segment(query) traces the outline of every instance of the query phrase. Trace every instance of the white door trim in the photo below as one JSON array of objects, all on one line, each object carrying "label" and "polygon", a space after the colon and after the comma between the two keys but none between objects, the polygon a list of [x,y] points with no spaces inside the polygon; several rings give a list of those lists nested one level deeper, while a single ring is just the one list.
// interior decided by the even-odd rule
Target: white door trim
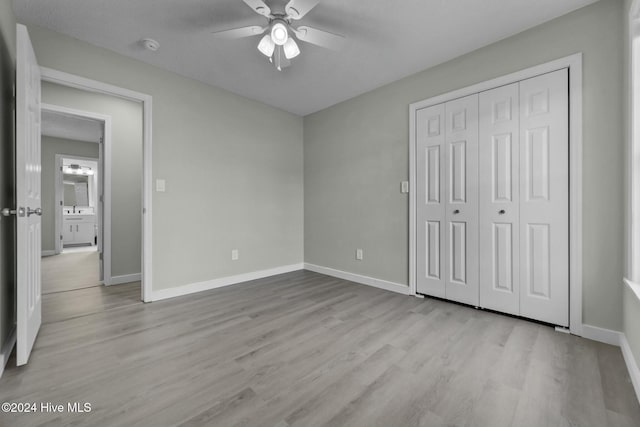
[{"label": "white door trim", "polygon": [[60,71],[45,67],[41,67],[41,78],[45,81],[92,92],[101,93],[126,99],[141,103],[143,107],[143,161],[142,240],[142,274],[141,299],[145,302],[150,302],[152,297],[152,96],[142,93]]},{"label": "white door trim", "polygon": [[582,336],[582,166],[582,53],[577,53],[572,55],[453,91],[410,104],[409,111],[410,125],[409,158],[410,197],[409,222],[409,282],[411,294],[416,295],[416,182],[416,145],[415,118],[417,110],[526,79],[565,68],[569,69],[569,114],[570,184],[569,219],[570,237],[569,241],[570,251],[570,305],[569,309],[571,334]]},{"label": "white door trim", "polygon": [[[99,229],[99,241],[102,245],[103,257],[103,284],[109,284],[111,277],[111,146],[112,131],[111,128],[111,116],[92,112],[73,109],[51,104],[42,104],[41,111],[48,111],[78,117],[86,118],[103,122],[104,129],[103,134],[103,141],[100,145],[100,154],[104,160],[104,168],[102,169],[99,161],[99,173],[102,173],[103,190],[104,217],[100,218]],[[61,191],[61,180],[56,178],[56,196],[55,229],[56,241],[55,251],[58,255],[62,250],[62,245],[59,237],[61,233],[62,217],[58,208],[59,206],[58,191]],[[56,167],[58,167],[59,159],[68,155],[59,152],[56,156]],[[69,155],[69,157],[82,158],[81,156]],[[60,170],[56,169],[56,176],[57,178]]]},{"label": "white door trim", "polygon": [[640,70],[640,0],[634,0],[629,10],[628,21],[627,47],[629,58],[628,82],[630,93],[626,101],[628,107],[626,136],[628,149],[627,180],[627,212],[626,229],[628,238],[627,243],[627,253],[625,271],[626,280],[630,282],[640,281],[640,264],[637,260],[640,255],[640,190],[638,183],[640,176],[640,164],[637,160],[640,154],[640,122],[634,119],[640,111],[640,82],[634,77]]}]

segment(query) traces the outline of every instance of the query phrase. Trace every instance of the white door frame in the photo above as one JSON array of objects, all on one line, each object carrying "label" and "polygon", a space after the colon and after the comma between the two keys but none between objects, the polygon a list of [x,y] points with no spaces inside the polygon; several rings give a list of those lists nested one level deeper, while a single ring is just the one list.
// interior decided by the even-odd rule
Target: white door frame
[{"label": "white door frame", "polygon": [[627,247],[627,254],[624,283],[640,298],[640,263],[638,259],[640,255],[640,187],[638,183],[640,179],[640,128],[640,122],[636,118],[640,113],[640,79],[633,77],[640,73],[640,0],[634,0],[630,8],[628,18],[628,46],[629,62],[628,83],[631,93],[627,100],[629,112],[627,118],[628,122],[627,131],[628,148],[627,183],[627,198],[628,202],[626,227],[628,236]]},{"label": "white door frame", "polygon": [[410,197],[409,222],[409,276],[410,294],[416,295],[416,246],[417,242],[416,235],[416,182],[416,116],[417,110],[509,84],[550,72],[566,68],[569,70],[569,125],[570,177],[569,224],[570,234],[569,239],[570,253],[569,260],[570,284],[569,289],[570,299],[569,316],[571,334],[582,336],[582,231],[582,125],[582,53],[577,53],[572,55],[453,91],[410,104],[409,111],[410,122],[409,161]]},{"label": "white door frame", "polygon": [[[86,91],[99,93],[117,97],[141,103],[143,108],[143,166],[142,189],[142,255],[141,300],[150,303],[152,295],[152,96],[142,93],[60,71],[45,67],[41,67],[41,80]],[[105,273],[107,263],[105,259]]]}]

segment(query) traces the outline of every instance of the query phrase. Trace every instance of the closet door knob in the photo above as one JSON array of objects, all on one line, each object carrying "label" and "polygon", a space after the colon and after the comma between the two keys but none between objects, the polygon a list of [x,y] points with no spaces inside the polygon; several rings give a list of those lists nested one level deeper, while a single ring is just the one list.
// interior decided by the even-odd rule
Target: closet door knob
[{"label": "closet door knob", "polygon": [[503,208],[501,211],[500,209],[498,213],[501,215],[505,214],[506,212]]},{"label": "closet door knob", "polygon": [[453,214],[459,214],[460,212],[460,210],[459,209],[455,209],[453,212]]}]

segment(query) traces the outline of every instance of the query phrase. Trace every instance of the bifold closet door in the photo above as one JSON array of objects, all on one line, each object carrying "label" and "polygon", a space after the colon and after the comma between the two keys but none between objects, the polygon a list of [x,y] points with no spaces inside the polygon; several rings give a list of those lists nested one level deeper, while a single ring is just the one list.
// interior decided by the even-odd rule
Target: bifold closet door
[{"label": "bifold closet door", "polygon": [[445,184],[446,205],[445,210],[445,237],[446,241],[445,292],[447,299],[478,306],[479,301],[478,284],[479,280],[478,213],[478,94],[465,97],[445,103],[445,161],[446,165]]},{"label": "bifold closet door", "polygon": [[568,70],[564,69],[519,82],[520,83],[520,226],[520,315],[562,326],[569,326],[569,185]]},{"label": "bifold closet door", "polygon": [[417,292],[568,327],[569,311],[569,191],[568,70],[564,69],[420,110],[416,115],[417,170]]},{"label": "bifold closet door", "polygon": [[516,315],[520,315],[519,258],[519,170],[519,84],[516,83],[480,93],[479,98],[479,206],[480,264],[480,306],[487,308]]},{"label": "bifold closet door", "polygon": [[444,103],[417,111],[416,120],[416,163],[417,185],[416,195],[417,247],[417,292],[439,297],[445,298],[444,261],[445,261],[444,230],[445,208],[446,204],[444,187],[445,177],[445,135],[444,131],[445,121],[445,108]]},{"label": "bifold closet door", "polygon": [[478,94],[419,110],[416,117],[417,187],[417,292],[474,305],[478,304],[478,158]]}]

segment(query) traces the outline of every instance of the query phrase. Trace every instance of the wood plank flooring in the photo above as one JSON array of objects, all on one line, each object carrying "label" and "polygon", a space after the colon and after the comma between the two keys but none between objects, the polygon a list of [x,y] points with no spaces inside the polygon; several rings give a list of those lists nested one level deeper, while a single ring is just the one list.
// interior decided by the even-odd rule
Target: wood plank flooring
[{"label": "wood plank flooring", "polygon": [[47,314],[29,364],[17,369],[12,360],[0,381],[0,401],[23,402],[91,402],[92,412],[83,414],[0,414],[1,426],[278,426],[639,426],[640,409],[618,348],[553,331],[550,327],[433,299],[417,299],[305,271],[301,271],[179,298],[146,304],[131,303],[104,305],[104,309],[64,318],[64,314]]},{"label": "wood plank flooring", "polygon": [[96,286],[100,286],[100,278],[98,252],[95,250],[91,251],[65,252],[57,255],[42,257],[42,293],[47,294],[57,292],[66,291]]},{"label": "wood plank flooring", "polygon": [[43,295],[43,322],[48,323],[61,321],[122,307],[127,305],[136,304],[142,304],[141,299],[141,282],[138,281],[125,284],[109,286],[105,286],[101,285],[68,291],[57,292]]}]

